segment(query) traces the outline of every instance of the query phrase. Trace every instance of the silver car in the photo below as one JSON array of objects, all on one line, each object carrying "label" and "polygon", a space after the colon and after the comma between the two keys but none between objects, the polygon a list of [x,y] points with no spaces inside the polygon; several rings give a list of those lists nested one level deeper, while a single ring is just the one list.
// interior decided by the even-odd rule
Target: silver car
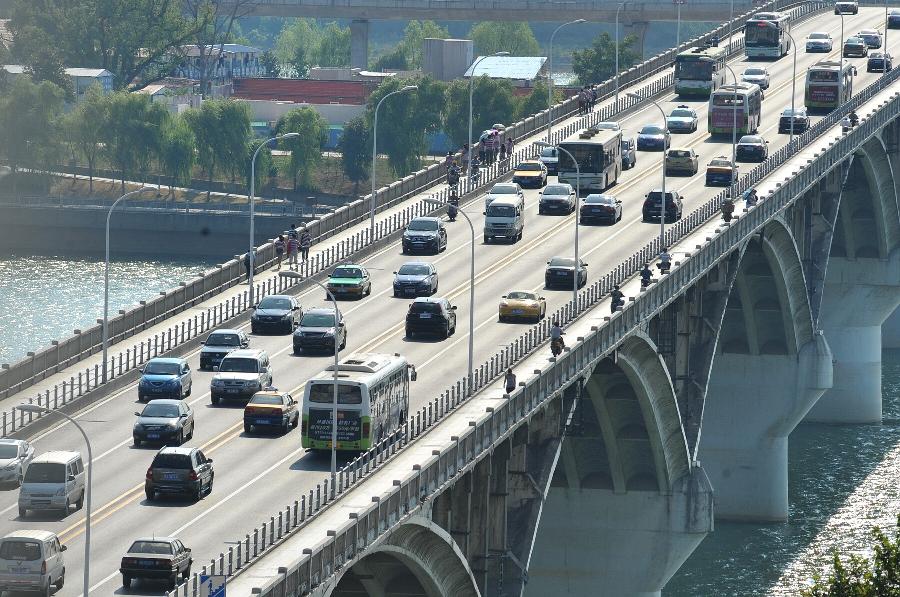
[{"label": "silver car", "polygon": [[762,67],[748,67],[743,72],[741,76],[741,81],[747,83],[758,85],[763,90],[768,89],[770,82],[770,75],[767,69]]},{"label": "silver car", "polygon": [[24,440],[12,439],[0,439],[0,483],[6,484],[11,482],[16,487],[20,486],[29,465],[34,457],[35,452],[33,446],[28,442]]},{"label": "silver car", "polygon": [[575,191],[570,184],[559,183],[547,185],[540,194],[539,205],[539,214],[543,215],[550,212],[558,212],[568,214],[572,213],[575,209],[577,203],[575,195]]}]

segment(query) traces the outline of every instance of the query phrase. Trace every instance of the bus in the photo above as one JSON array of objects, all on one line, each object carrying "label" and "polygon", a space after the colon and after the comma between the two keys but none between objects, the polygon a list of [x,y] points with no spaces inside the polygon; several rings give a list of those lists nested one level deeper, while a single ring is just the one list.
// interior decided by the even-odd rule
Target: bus
[{"label": "bus", "polygon": [[723,86],[712,93],[709,100],[708,131],[711,135],[722,134],[731,134],[736,126],[738,135],[751,134],[756,133],[761,121],[761,109],[762,93],[759,85],[747,83],[740,83],[736,85],[730,84]]},{"label": "bus", "polygon": [[744,28],[745,38],[745,53],[748,58],[779,58],[786,55],[790,49],[790,17],[789,13],[771,12],[762,12],[756,14],[747,21]]},{"label": "bus", "polygon": [[[336,450],[353,451],[366,451],[405,422],[409,410],[410,382],[416,379],[415,367],[399,354],[356,353],[348,356],[338,363],[338,397]],[[306,383],[302,410],[301,443],[303,448],[313,450],[331,450],[334,392],[334,363],[324,371],[313,377]]]},{"label": "bus", "polygon": [[703,96],[708,97],[711,92],[725,83],[726,71],[725,67],[727,55],[724,47],[710,46],[712,47],[696,47],[678,54],[675,59],[675,66],[674,85],[676,94],[680,96]]},{"label": "bus", "polygon": [[852,96],[853,77],[856,69],[846,60],[822,60],[808,68],[805,84],[805,106],[812,110],[831,110],[847,102]]},{"label": "bus", "polygon": [[[622,157],[621,152],[622,130],[589,128],[559,144],[559,148],[565,150],[559,152],[558,171],[558,182],[571,184],[573,188],[579,188],[582,194],[593,192],[601,192],[617,182],[619,174],[622,170]],[[580,183],[576,180],[577,176],[576,166],[566,152],[570,153],[577,161],[580,172]]]}]

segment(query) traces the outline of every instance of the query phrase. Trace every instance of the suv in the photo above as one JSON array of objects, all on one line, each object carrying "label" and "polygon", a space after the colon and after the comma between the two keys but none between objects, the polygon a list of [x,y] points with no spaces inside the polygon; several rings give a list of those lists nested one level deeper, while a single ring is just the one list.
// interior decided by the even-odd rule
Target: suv
[{"label": "suv", "polygon": [[[35,590],[41,595],[49,595],[62,589],[65,579],[65,565],[63,553],[66,549],[66,545],[61,545],[58,537],[55,533],[44,530],[17,530],[0,539],[0,591],[16,592],[26,590]],[[55,587],[56,591],[51,591],[51,586]]]},{"label": "suv", "polygon": [[858,14],[859,6],[857,0],[842,0],[835,3],[834,8],[834,15],[845,14]]},{"label": "suv", "polygon": [[26,471],[18,498],[18,509],[20,518],[24,518],[29,510],[60,510],[66,517],[69,513],[70,505],[74,504],[77,510],[82,508],[86,491],[84,463],[79,452],[69,451],[52,451],[43,454],[34,459]]},{"label": "suv", "polygon": [[778,130],[779,133],[790,133],[791,129],[791,124],[793,121],[794,134],[798,134],[804,132],[809,128],[810,122],[806,106],[801,106],[792,110],[790,107],[784,109],[781,114],[779,119]]},{"label": "suv", "polygon": [[213,461],[205,456],[199,448],[187,447],[164,447],[158,451],[146,473],[145,492],[147,500],[151,501],[161,494],[186,495],[198,501],[204,496],[211,493],[214,478]]},{"label": "suv", "polygon": [[221,329],[212,332],[202,344],[203,346],[200,352],[200,370],[207,370],[219,365],[224,356],[236,349],[249,347],[249,339],[247,335],[244,331],[236,329]]},{"label": "suv", "polygon": [[257,304],[253,306],[254,311],[251,317],[251,333],[256,334],[267,329],[276,328],[285,333],[292,333],[302,316],[302,309],[296,298],[286,295],[270,295],[265,297]]},{"label": "suv", "polygon": [[138,385],[138,397],[141,402],[157,398],[167,398],[180,399],[191,395],[192,380],[190,368],[186,360],[182,358],[170,358],[158,357],[150,360],[144,367],[140,369],[141,375]]},{"label": "suv", "polygon": [[557,175],[558,167],[558,161],[559,159],[557,149],[554,147],[545,147],[541,149],[539,156],[540,161],[544,164],[547,169],[548,174]]},{"label": "suv", "polygon": [[134,579],[159,579],[166,580],[172,589],[178,585],[179,580],[184,581],[189,578],[192,561],[190,549],[185,547],[179,539],[171,537],[142,537],[134,541],[121,560],[120,569],[123,587],[129,589]]},{"label": "suv", "polygon": [[687,174],[692,176],[698,172],[698,156],[693,148],[672,148],[666,152],[665,159],[665,174],[668,175],[678,173]]},{"label": "suv", "polygon": [[454,333],[456,328],[456,306],[452,306],[446,298],[440,297],[419,297],[412,303],[406,316],[405,331],[407,338],[413,338],[418,333],[436,333],[445,339]]},{"label": "suv", "polygon": [[211,382],[210,396],[212,405],[218,405],[221,400],[231,398],[248,399],[255,393],[272,385],[273,381],[268,355],[265,351],[259,350],[242,349],[234,351],[224,358]]},{"label": "suv", "polygon": [[[661,217],[662,205],[662,193],[661,189],[655,189],[647,194],[642,209],[642,221],[647,222]],[[675,190],[667,190],[666,194],[665,217],[667,222],[673,222],[680,219],[682,216],[683,207],[682,198],[679,192]]]},{"label": "suv", "polygon": [[436,254],[447,248],[448,243],[447,234],[443,221],[436,217],[417,217],[410,222],[403,233],[402,242],[402,253],[406,254],[416,251],[425,251]]},{"label": "suv", "polygon": [[312,349],[325,349],[334,353],[335,342],[337,337],[339,351],[346,346],[347,332],[342,314],[339,313],[340,318],[336,327],[335,324],[335,310],[331,308],[317,308],[306,311],[299,326],[293,335],[293,353],[298,356],[303,350]]}]

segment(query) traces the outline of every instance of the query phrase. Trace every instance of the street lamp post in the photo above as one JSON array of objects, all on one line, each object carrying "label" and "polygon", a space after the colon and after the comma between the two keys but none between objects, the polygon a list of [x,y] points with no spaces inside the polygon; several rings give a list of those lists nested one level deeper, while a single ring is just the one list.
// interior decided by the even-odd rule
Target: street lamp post
[{"label": "street lamp post", "polygon": [[253,282],[256,256],[255,249],[255,220],[254,216],[255,196],[255,161],[261,149],[282,139],[295,138],[301,136],[295,132],[290,132],[270,138],[256,148],[251,159],[251,168],[250,193],[248,198],[250,219],[249,248],[248,294],[250,305],[255,304],[254,298],[254,286]]},{"label": "street lamp post", "polygon": [[615,95],[614,97],[616,105],[618,105],[619,93],[619,11],[631,0],[626,0],[619,3],[616,10],[615,17],[615,91]]},{"label": "street lamp post", "polygon": [[72,417],[60,410],[51,410],[38,405],[25,403],[19,405],[14,408],[23,412],[39,414],[53,412],[63,417],[73,424],[81,434],[86,444],[87,454],[87,476],[85,494],[85,539],[83,573],[83,595],[88,595],[90,586],[90,559],[91,535],[92,489],[92,473],[93,467],[92,446],[87,434],[80,424]]},{"label": "street lamp post", "polygon": [[147,191],[155,191],[155,188],[151,186],[144,186],[138,189],[125,193],[113,202],[108,211],[105,230],[105,258],[104,281],[104,296],[102,330],[102,383],[108,382],[108,346],[109,342],[108,333],[109,275],[110,253],[110,223],[112,212],[119,202],[130,196]]},{"label": "street lamp post", "polygon": [[676,30],[676,41],[675,48],[677,49],[680,45],[680,39],[681,17],[681,7],[685,2],[685,0],[674,0],[676,7],[677,14],[676,21],[677,19]]},{"label": "street lamp post", "polygon": [[[785,30],[784,32],[787,34],[791,42],[793,53],[793,68],[791,94],[791,107],[790,134],[789,142],[792,142],[794,137],[794,113],[795,107],[796,85],[797,48],[795,40],[790,32]],[[768,27],[777,29],[777,25],[771,22],[766,21],[765,23]]]},{"label": "street lamp post", "polygon": [[504,56],[508,56],[510,52],[502,51],[493,54],[479,57],[472,65],[469,80],[469,111],[468,134],[468,153],[467,158],[468,162],[467,171],[467,176],[471,185],[472,171],[472,161],[473,141],[472,137],[473,131],[473,98],[474,82],[476,75],[475,73],[477,65],[483,60],[490,57]]},{"label": "street lamp post", "polygon": [[371,183],[370,212],[370,240],[374,240],[375,230],[376,196],[376,177],[377,137],[377,132],[378,112],[383,102],[388,98],[397,94],[416,90],[418,85],[408,85],[387,94],[377,103],[374,113],[373,130],[372,166],[370,175]]},{"label": "street lamp post", "polygon": [[573,305],[577,305],[577,299],[579,284],[581,264],[579,254],[579,237],[580,215],[580,167],[577,161],[571,153],[565,149],[551,143],[540,141],[534,141],[534,145],[541,148],[548,147],[552,147],[566,154],[574,163],[576,170],[576,194],[575,217],[574,251],[575,259],[575,265],[573,287]]},{"label": "street lamp post", "polygon": [[553,40],[558,31],[564,27],[575,24],[585,23],[587,21],[581,18],[558,25],[550,36],[549,49],[549,64],[548,87],[548,119],[547,138],[549,142],[552,131],[552,116],[551,111],[553,103],[552,99],[553,95]]},{"label": "street lamp post", "polygon": [[731,73],[733,80],[733,90],[732,129],[732,161],[731,159],[732,170],[729,188],[729,195],[734,201],[734,185],[736,176],[736,155],[737,133],[738,124],[737,121],[737,94],[738,84],[735,72],[731,67],[725,64],[725,68]]},{"label": "street lamp post", "polygon": [[[332,292],[321,282],[308,278],[307,280],[317,285],[325,291],[333,306],[335,315],[334,326],[333,402],[332,409],[331,450],[331,466],[330,470],[331,480],[332,498],[336,495],[337,488],[336,483],[336,452],[337,430],[338,388],[340,343],[338,339],[341,323],[341,314],[336,300]],[[281,271],[279,277],[303,280],[303,276],[299,272],[289,271]]]},{"label": "street lamp post", "polygon": [[[666,201],[666,184],[665,161],[665,156],[666,150],[664,149],[663,153],[664,157],[662,170],[661,195],[660,228],[659,242],[660,240],[660,251],[665,245],[665,239]],[[668,138],[669,134],[667,126],[667,121],[665,112],[658,102],[651,98],[643,98],[636,93],[628,92],[628,96],[638,100],[645,99],[655,105],[662,117],[664,133],[664,138]]]},{"label": "street lamp post", "polygon": [[[458,213],[462,215],[469,225],[471,234],[470,275],[469,304],[469,326],[468,349],[468,394],[471,395],[474,381],[473,361],[474,355],[474,314],[475,292],[475,231],[474,226],[471,220],[464,210],[458,209]],[[427,203],[439,206],[447,206],[444,202],[431,198],[426,198],[423,200]]]}]

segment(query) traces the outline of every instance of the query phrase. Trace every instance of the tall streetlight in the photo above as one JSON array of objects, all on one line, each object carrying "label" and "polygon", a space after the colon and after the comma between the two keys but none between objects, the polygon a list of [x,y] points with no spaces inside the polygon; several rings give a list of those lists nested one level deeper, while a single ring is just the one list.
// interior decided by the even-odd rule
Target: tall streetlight
[{"label": "tall streetlight", "polygon": [[[470,275],[469,310],[468,364],[468,385],[467,383],[468,394],[471,395],[474,381],[473,363],[474,353],[474,314],[475,292],[475,235],[474,226],[471,220],[464,210],[458,208],[458,213],[464,217],[469,225],[471,233]],[[424,202],[438,206],[447,206],[444,202],[431,198],[425,198]]]},{"label": "tall streetlight", "polygon": [[86,444],[88,460],[87,467],[87,479],[84,499],[86,508],[84,557],[83,572],[83,589],[82,594],[86,596],[89,594],[90,582],[90,559],[91,537],[92,487],[92,472],[93,468],[92,445],[85,431],[75,419],[60,410],[51,410],[38,405],[25,403],[19,405],[14,408],[23,412],[38,414],[53,412],[65,418],[75,426],[83,437]]},{"label": "tall streetlight", "polygon": [[501,51],[493,54],[479,57],[472,65],[471,69],[469,91],[469,112],[468,135],[468,159],[467,176],[471,185],[472,171],[472,160],[473,142],[472,138],[473,120],[473,94],[476,66],[483,60],[490,57],[509,56],[509,52]]},{"label": "tall streetlight", "polygon": [[117,204],[128,197],[137,194],[148,191],[155,191],[156,189],[151,186],[144,186],[138,189],[125,193],[113,202],[108,211],[106,222],[105,235],[105,259],[104,282],[104,299],[102,329],[102,383],[108,382],[108,346],[109,342],[108,331],[109,279],[110,249],[110,222],[112,213]]},{"label": "tall streetlight", "polygon": [[736,159],[737,130],[738,126],[737,119],[737,97],[738,84],[735,72],[729,65],[724,64],[725,68],[732,74],[733,81],[732,120],[732,158],[731,163],[732,169],[729,187],[729,195],[734,201],[734,186],[737,168]]},{"label": "tall streetlight", "polygon": [[581,264],[579,256],[579,237],[580,215],[580,167],[577,161],[571,153],[565,149],[557,145],[551,143],[540,141],[536,141],[532,144],[539,148],[552,147],[558,151],[565,153],[574,163],[576,170],[576,194],[575,217],[575,228],[574,245],[575,263],[573,287],[573,304],[577,305],[577,297],[578,293]]},{"label": "tall streetlight", "polygon": [[[550,113],[553,103],[552,99],[553,95],[553,41],[555,36],[560,29],[569,25],[578,24],[588,22],[582,18],[558,25],[550,36],[549,49],[549,65],[548,88],[548,121],[547,138],[549,142],[552,131],[552,114]],[[473,72],[474,75],[474,67]]]},{"label": "tall streetlight", "polygon": [[[888,8],[888,4],[887,0],[885,0],[885,14],[884,29],[883,48],[886,55],[888,51],[888,44],[887,46],[888,38],[889,21]],[[887,69],[883,67],[882,73],[883,75],[887,74]]]},{"label": "tall streetlight", "polygon": [[255,165],[256,159],[261,149],[268,146],[273,145],[279,140],[300,137],[299,133],[293,132],[289,132],[268,139],[257,147],[251,159],[251,168],[250,193],[248,198],[250,219],[249,242],[248,258],[249,262],[248,282],[249,304],[251,305],[255,304],[254,297],[254,286],[253,282],[256,256],[255,249],[255,220],[254,216],[255,196]]},{"label": "tall streetlight", "polygon": [[[317,285],[324,290],[333,306],[335,315],[334,326],[334,334],[333,395],[331,441],[331,479],[332,497],[336,496],[336,452],[337,430],[338,388],[340,343],[338,337],[340,333],[341,316],[336,299],[330,290],[320,282],[307,277],[307,280]],[[281,271],[279,277],[301,280],[305,278],[298,272],[288,271]]]},{"label": "tall streetlight", "polygon": [[615,17],[615,103],[618,104],[619,94],[619,11],[631,0],[626,0],[619,3],[616,10]]},{"label": "tall streetlight", "polygon": [[372,165],[370,177],[371,181],[370,214],[370,239],[374,241],[375,229],[376,197],[376,178],[377,134],[378,112],[383,102],[390,97],[398,94],[416,90],[418,85],[407,85],[398,90],[388,93],[378,102],[374,113],[373,132]]},{"label": "tall streetlight", "polygon": [[[665,148],[663,152],[664,157],[662,170],[661,197],[660,226],[660,233],[659,237],[660,245],[660,251],[665,245],[665,239],[666,201],[666,184],[665,161]],[[667,126],[667,121],[665,112],[658,102],[651,98],[643,98],[636,93],[630,92],[626,96],[639,100],[645,100],[651,102],[659,111],[663,120],[664,138],[668,136],[669,132]]]},{"label": "tall streetlight", "polygon": [[674,0],[676,7],[677,14],[676,37],[676,41],[675,48],[677,49],[680,45],[680,39],[681,17],[681,8],[682,4],[684,4],[686,0]]}]

